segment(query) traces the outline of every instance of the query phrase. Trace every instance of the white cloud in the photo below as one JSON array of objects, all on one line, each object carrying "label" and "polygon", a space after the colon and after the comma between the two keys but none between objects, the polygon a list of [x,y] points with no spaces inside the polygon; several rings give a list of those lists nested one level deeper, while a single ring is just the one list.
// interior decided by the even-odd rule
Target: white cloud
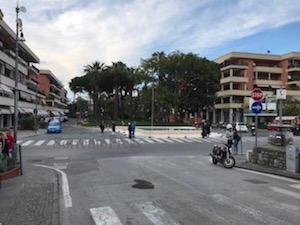
[{"label": "white cloud", "polygon": [[[168,53],[175,50],[205,54],[208,49],[220,46],[225,43],[293,22],[300,20],[300,5],[294,4],[294,0],[288,0],[284,1],[278,0],[263,1],[259,0],[237,0],[233,1],[221,0],[188,0],[184,1],[178,0],[94,0],[85,1],[77,0],[20,0],[20,5],[24,5],[28,9],[26,14],[19,14],[23,21],[26,43],[41,60],[40,68],[50,69],[67,87],[71,78],[81,75],[84,66],[98,60],[109,65],[116,61],[122,61],[131,67],[140,63],[140,58],[146,58],[156,51],[164,51]],[[15,18],[15,1],[0,0],[0,5],[5,16],[4,19],[13,30]]]}]

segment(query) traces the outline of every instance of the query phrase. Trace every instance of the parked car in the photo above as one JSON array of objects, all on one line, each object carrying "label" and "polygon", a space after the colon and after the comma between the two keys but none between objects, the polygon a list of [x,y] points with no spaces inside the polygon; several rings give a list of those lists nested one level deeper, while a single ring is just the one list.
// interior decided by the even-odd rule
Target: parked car
[{"label": "parked car", "polygon": [[54,119],[50,121],[47,128],[47,133],[61,133],[62,129],[61,123],[60,120],[56,119]]},{"label": "parked car", "polygon": [[236,121],[235,126],[237,131],[240,132],[248,132],[248,128],[246,124],[245,123],[237,122]]}]

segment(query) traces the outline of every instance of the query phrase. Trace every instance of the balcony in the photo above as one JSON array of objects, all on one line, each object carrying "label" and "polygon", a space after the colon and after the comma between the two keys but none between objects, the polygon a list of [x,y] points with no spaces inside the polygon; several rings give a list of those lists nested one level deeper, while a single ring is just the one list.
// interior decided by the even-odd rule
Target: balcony
[{"label": "balcony", "polygon": [[227,65],[221,68],[221,71],[225,71],[231,69],[239,69],[244,70],[248,69],[248,66],[247,65],[237,64],[229,64],[231,65]]},{"label": "balcony", "polygon": [[300,97],[300,91],[298,90],[287,90],[287,96],[293,96]]},{"label": "balcony", "polygon": [[220,80],[220,84],[231,83],[248,83],[248,77],[233,76],[230,76],[228,77],[223,78]]},{"label": "balcony", "polygon": [[251,96],[251,91],[247,90],[242,90],[234,89],[232,90],[226,90],[217,92],[217,97],[235,96]]},{"label": "balcony", "polygon": [[236,109],[241,108],[243,107],[243,103],[222,103],[224,104],[220,103],[218,104],[216,104],[214,105],[215,109],[227,109],[232,108]]},{"label": "balcony", "polygon": [[259,66],[255,66],[254,68],[254,72],[258,72],[273,73],[282,74],[283,70],[282,68],[278,67],[273,67]]},{"label": "balcony", "polygon": [[275,80],[259,79],[254,79],[254,80],[253,84],[259,87],[268,87],[270,86],[276,88],[283,86],[283,82],[280,80]]}]

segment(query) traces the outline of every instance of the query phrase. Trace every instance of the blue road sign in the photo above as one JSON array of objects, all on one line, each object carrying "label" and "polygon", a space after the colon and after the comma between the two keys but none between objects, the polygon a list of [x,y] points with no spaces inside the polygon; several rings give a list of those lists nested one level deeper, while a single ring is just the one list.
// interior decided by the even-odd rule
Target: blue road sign
[{"label": "blue road sign", "polygon": [[261,102],[255,102],[251,105],[251,109],[254,114],[258,114],[262,112],[263,107]]}]

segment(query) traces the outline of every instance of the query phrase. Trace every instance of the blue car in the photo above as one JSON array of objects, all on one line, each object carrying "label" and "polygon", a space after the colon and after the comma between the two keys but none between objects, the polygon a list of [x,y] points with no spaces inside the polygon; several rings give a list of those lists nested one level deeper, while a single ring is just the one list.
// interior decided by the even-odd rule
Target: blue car
[{"label": "blue car", "polygon": [[49,122],[47,129],[47,133],[61,133],[62,129],[61,124],[59,120],[53,120]]}]

